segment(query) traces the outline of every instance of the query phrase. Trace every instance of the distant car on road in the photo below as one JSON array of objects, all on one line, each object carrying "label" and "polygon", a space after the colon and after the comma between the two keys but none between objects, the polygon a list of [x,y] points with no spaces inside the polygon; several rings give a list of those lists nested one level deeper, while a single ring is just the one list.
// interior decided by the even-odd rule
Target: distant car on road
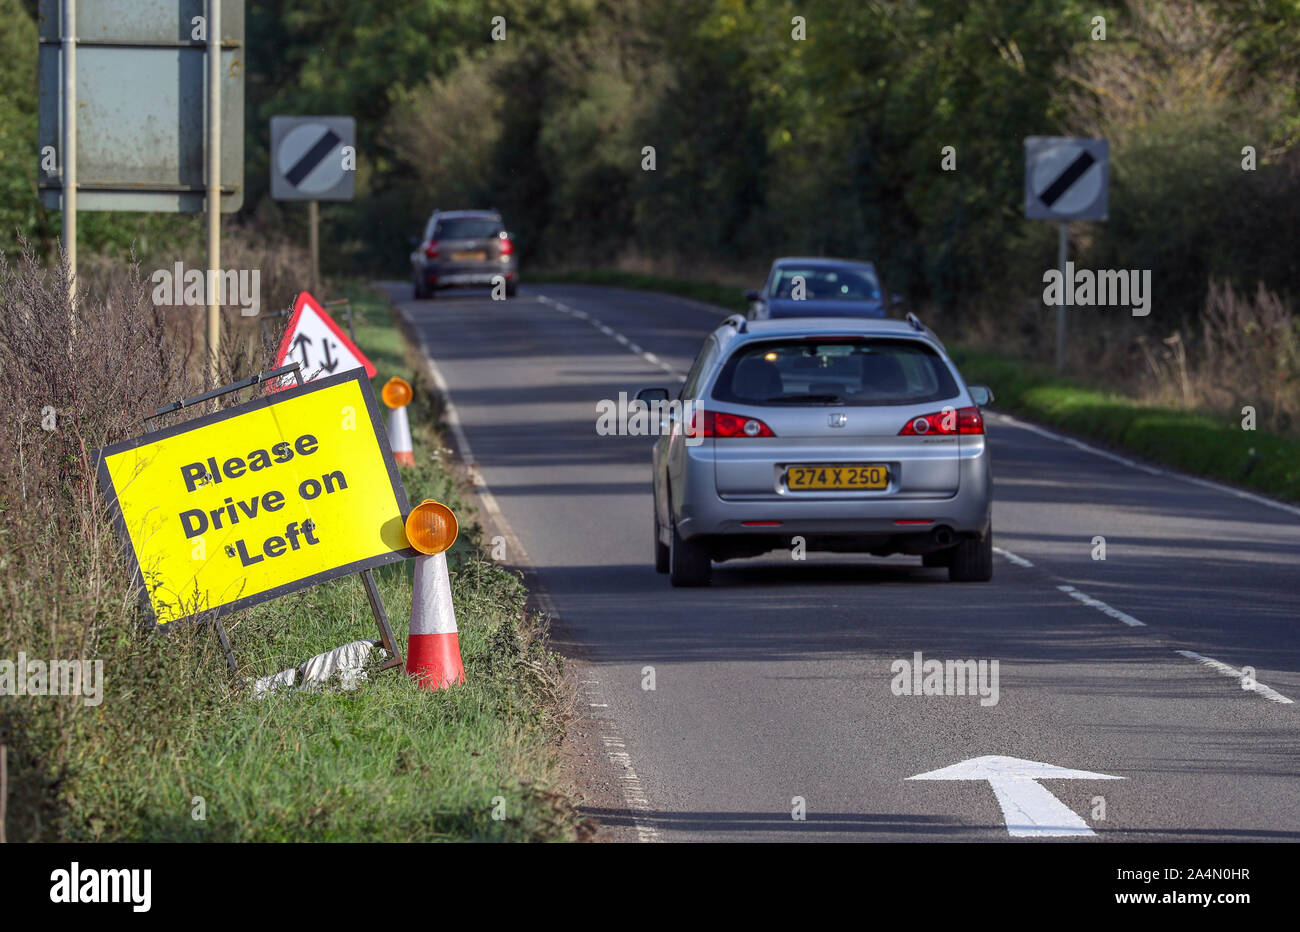
[{"label": "distant car on road", "polygon": [[898,295],[886,297],[874,266],[868,262],[835,259],[786,257],[774,261],[763,289],[745,291],[745,297],[750,303],[747,318],[757,320],[791,317],[853,317],[884,318],[889,309],[902,303]]},{"label": "distant car on road", "polygon": [[506,296],[515,297],[518,284],[518,263],[513,238],[505,229],[500,214],[495,211],[468,210],[442,211],[435,210],[426,225],[422,239],[411,256],[414,298],[419,299],[433,298],[439,289],[468,286],[491,286],[496,276],[503,276]]},{"label": "distant car on road", "polygon": [[644,389],[636,397],[664,414],[668,428],[660,431],[652,453],[655,567],[677,586],[708,585],[713,562],[791,548],[794,537],[802,537],[806,551],[919,554],[925,567],[946,567],[951,581],[988,581],[992,574],[992,476],[981,408],[993,399],[983,386],[966,386],[939,339],[912,314],[905,321],[808,318],[753,321],[734,314],[707,338],[673,406],[666,388]]}]

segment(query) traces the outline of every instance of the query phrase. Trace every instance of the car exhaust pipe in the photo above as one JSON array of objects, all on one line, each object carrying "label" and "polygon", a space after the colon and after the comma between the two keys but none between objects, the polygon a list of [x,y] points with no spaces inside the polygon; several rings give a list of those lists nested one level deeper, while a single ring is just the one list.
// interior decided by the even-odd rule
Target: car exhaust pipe
[{"label": "car exhaust pipe", "polygon": [[940,526],[932,531],[932,537],[936,545],[940,547],[948,547],[954,543],[954,534],[951,528],[944,526]]}]

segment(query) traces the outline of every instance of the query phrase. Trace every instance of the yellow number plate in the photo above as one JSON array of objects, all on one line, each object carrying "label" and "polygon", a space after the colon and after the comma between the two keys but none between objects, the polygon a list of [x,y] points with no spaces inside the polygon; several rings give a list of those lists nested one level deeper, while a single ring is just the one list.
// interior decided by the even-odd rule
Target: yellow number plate
[{"label": "yellow number plate", "polygon": [[880,464],[811,464],[788,466],[785,476],[787,487],[791,490],[864,490],[883,489],[888,486],[889,474],[887,466]]},{"label": "yellow number plate", "polygon": [[453,253],[452,257],[453,261],[482,261],[486,259],[486,252],[473,251],[475,252],[459,252]]}]

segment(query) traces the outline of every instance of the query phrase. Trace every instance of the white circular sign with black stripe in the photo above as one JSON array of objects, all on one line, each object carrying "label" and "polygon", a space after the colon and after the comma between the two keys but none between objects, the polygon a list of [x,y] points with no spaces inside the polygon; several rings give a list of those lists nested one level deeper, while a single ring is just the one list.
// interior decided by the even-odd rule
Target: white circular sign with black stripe
[{"label": "white circular sign with black stripe", "polygon": [[1108,212],[1108,144],[1105,140],[1060,137],[1030,137],[1026,139],[1025,208],[1027,217],[1033,219],[1078,220],[1105,220]]},{"label": "white circular sign with black stripe", "polygon": [[272,198],[282,200],[349,200],[353,195],[355,168],[355,121],[349,117],[290,117],[276,116],[271,120]]}]

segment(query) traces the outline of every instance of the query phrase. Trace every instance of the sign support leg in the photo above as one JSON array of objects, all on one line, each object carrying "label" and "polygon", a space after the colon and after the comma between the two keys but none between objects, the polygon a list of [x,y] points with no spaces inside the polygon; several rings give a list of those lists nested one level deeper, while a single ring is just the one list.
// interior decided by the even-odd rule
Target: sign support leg
[{"label": "sign support leg", "polygon": [[381,669],[386,669],[403,666],[405,662],[401,652],[398,647],[371,569],[365,569],[360,574],[364,583],[367,595],[381,635],[381,641],[384,647],[390,654],[390,659],[384,663]]},{"label": "sign support leg", "polygon": [[63,245],[70,271],[68,302],[73,334],[75,334],[75,307],[77,262],[77,134],[76,53],[76,0],[63,0],[62,18],[63,22],[62,48],[63,54],[63,125],[62,158],[63,171],[62,184],[62,223]]},{"label": "sign support leg", "polygon": [[311,291],[313,295],[320,295],[319,270],[319,212],[318,201],[314,199],[308,202],[309,212],[309,238],[311,258]]},{"label": "sign support leg", "polygon": [[220,645],[225,654],[229,672],[233,677],[237,671],[237,667],[232,648],[228,635],[220,619],[216,619],[213,623],[218,639]]},{"label": "sign support leg", "polygon": [[215,386],[220,378],[218,368],[220,345],[220,306],[218,302],[218,285],[220,278],[221,151],[221,102],[220,93],[222,77],[221,60],[221,0],[209,0],[207,55],[208,59],[208,166],[207,203],[208,293],[206,329],[210,380]]},{"label": "sign support leg", "polygon": [[1061,295],[1057,306],[1056,361],[1056,368],[1058,372],[1064,370],[1066,345],[1067,305],[1066,296],[1069,292],[1071,285],[1066,281],[1068,248],[1068,221],[1059,223],[1058,263],[1061,276]]}]

